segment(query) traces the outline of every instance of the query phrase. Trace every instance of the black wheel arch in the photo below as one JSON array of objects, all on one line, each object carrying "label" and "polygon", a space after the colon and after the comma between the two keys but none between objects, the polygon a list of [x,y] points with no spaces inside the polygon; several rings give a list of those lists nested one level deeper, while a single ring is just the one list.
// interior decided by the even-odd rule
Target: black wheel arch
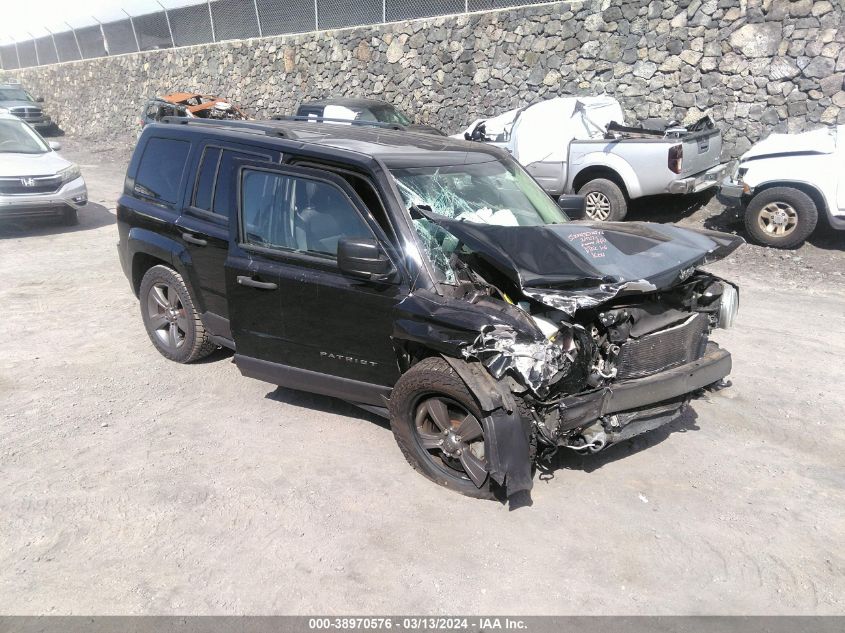
[{"label": "black wheel arch", "polygon": [[130,260],[131,284],[136,297],[139,296],[141,281],[145,273],[155,265],[165,265],[177,271],[182,277],[195,303],[196,307],[201,314],[205,309],[204,303],[194,290],[192,271],[193,270],[191,257],[184,245],[173,239],[151,231],[135,227],[129,231],[127,247],[131,256]]}]

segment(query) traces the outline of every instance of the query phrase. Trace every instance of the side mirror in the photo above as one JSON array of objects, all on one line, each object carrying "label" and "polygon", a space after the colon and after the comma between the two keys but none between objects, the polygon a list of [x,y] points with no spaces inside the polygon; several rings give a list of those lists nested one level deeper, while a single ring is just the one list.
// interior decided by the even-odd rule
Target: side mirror
[{"label": "side mirror", "polygon": [[41,103],[45,102],[44,101],[44,98],[40,96],[36,98],[36,102]]},{"label": "side mirror", "polygon": [[51,150],[56,151],[58,151],[62,148],[61,143],[54,141],[50,141],[48,144]]},{"label": "side mirror", "polygon": [[586,202],[584,196],[576,195],[561,195],[558,200],[558,205],[571,220],[580,220],[586,218]]},{"label": "side mirror", "polygon": [[341,238],[338,243],[337,262],[341,272],[350,276],[373,281],[388,281],[393,277],[396,271],[392,264],[382,250],[377,240],[369,238]]}]

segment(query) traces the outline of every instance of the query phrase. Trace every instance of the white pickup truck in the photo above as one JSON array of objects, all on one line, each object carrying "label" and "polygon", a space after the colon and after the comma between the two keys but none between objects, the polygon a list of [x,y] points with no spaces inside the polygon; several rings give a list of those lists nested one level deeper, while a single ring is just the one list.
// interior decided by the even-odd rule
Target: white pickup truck
[{"label": "white pickup truck", "polygon": [[607,96],[591,97],[566,97],[547,100],[491,118],[476,120],[463,132],[453,137],[491,143],[507,149],[552,196],[575,192],[585,197],[587,216],[595,220],[618,221],[625,218],[630,200],[654,194],[688,194],[716,186],[728,171],[728,164],[720,164],[722,142],[721,133],[707,116],[689,126],[654,120],[644,121],[640,127],[625,127],[623,110],[617,100]]},{"label": "white pickup truck", "polygon": [[742,156],[732,173],[721,185],[719,198],[726,206],[739,208],[743,211],[746,228],[752,239],[758,243],[774,247],[787,248],[799,245],[815,230],[820,212],[825,214],[831,227],[840,230],[845,230],[845,124],[798,134],[773,134],[756,144]]}]

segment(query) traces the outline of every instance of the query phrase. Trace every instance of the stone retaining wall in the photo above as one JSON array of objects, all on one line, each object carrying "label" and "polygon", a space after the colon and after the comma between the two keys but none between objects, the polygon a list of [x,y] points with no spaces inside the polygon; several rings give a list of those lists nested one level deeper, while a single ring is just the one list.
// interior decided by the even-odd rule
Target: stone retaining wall
[{"label": "stone retaining wall", "polygon": [[798,131],[832,123],[845,123],[845,31],[842,0],[722,0],[630,1],[588,0],[556,3],[355,28],[222,43],[89,60],[6,72],[44,99],[67,133],[104,138],[135,136],[141,107],[147,96],[176,91],[196,91],[227,96],[256,117],[292,112],[301,99],[331,96],[374,96],[393,102],[422,121],[455,133],[475,118],[553,96],[608,93],[620,99],[631,119],[646,117],[692,118],[708,110],[724,130],[726,155],[736,155],[772,131]]}]

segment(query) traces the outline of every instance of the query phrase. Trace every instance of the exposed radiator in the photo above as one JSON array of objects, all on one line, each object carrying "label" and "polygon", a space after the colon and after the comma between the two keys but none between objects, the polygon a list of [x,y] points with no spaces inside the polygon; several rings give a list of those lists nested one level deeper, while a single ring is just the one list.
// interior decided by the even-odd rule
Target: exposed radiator
[{"label": "exposed radiator", "polygon": [[635,339],[630,339],[620,346],[620,352],[617,358],[617,379],[630,379],[643,377],[699,359],[704,354],[708,337],[708,317],[700,313],[691,316],[681,324]]}]

